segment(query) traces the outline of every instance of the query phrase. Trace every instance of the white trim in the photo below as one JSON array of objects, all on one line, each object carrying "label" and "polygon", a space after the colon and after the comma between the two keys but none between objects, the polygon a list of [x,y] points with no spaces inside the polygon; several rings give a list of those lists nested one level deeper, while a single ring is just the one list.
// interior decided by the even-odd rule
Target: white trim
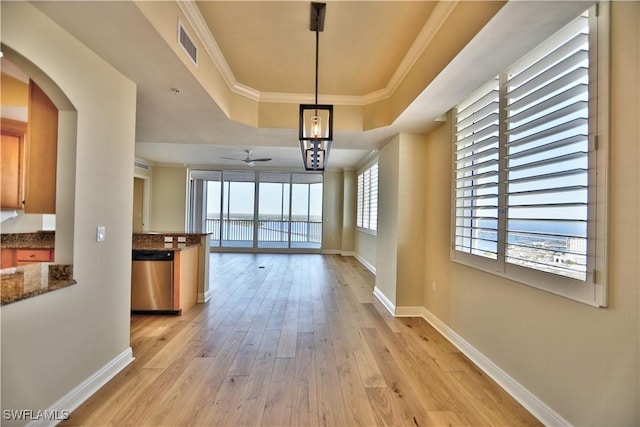
[{"label": "white trim", "polygon": [[425,50],[431,43],[433,39],[444,24],[457,5],[458,0],[439,1],[412,45],[407,52],[385,88],[381,92],[376,98],[375,92],[366,96],[371,103],[384,99],[390,97],[397,89],[404,80],[410,71],[421,57]]},{"label": "white trim", "polygon": [[357,259],[357,253],[354,251],[341,251],[341,253],[340,254],[345,257],[353,257]]},{"label": "white trim", "polygon": [[377,286],[376,287],[375,285],[373,294],[391,315],[395,316],[396,309],[395,306]]},{"label": "white trim", "polygon": [[[71,412],[76,409],[84,402],[133,361],[134,359],[131,346],[126,349],[126,350],[117,356],[60,399],[53,404],[44,412],[51,413],[61,413],[65,411]],[[35,420],[28,423],[26,427],[34,427],[55,426],[61,420]]]},{"label": "white trim", "polygon": [[361,257],[359,254],[355,253],[353,256],[366,268],[372,273],[375,275],[376,273],[376,267]]},{"label": "white trim", "polygon": [[198,296],[197,303],[204,303],[208,302],[211,299],[212,295],[212,291],[210,290],[205,291],[207,292],[202,293],[198,293]]},{"label": "white trim", "polygon": [[342,255],[342,251],[338,249],[321,249],[321,254],[326,255]]},{"label": "white trim", "polygon": [[418,306],[412,306],[408,307],[396,307],[396,312],[395,317],[423,317],[424,307]]},{"label": "white trim", "polygon": [[548,426],[571,426],[570,422],[565,419],[523,386],[497,365],[424,307],[400,307],[396,309],[396,317],[421,317],[431,325],[500,386],[542,423]]}]

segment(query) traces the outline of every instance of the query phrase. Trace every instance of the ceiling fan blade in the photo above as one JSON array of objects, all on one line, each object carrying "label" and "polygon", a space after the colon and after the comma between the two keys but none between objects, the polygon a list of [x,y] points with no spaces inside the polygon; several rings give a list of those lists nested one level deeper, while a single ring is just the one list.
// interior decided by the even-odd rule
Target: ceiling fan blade
[{"label": "ceiling fan blade", "polygon": [[259,162],[269,161],[273,160],[270,158],[259,158],[257,159],[251,159],[252,162]]},{"label": "ceiling fan blade", "polygon": [[234,158],[219,156],[218,156],[219,158],[224,159],[238,161],[243,161],[242,159]]}]

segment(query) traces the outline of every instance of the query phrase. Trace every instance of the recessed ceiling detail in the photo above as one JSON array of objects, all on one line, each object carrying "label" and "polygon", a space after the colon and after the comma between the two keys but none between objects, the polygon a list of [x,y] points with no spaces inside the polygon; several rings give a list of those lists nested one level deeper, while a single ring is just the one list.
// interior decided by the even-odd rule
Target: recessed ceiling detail
[{"label": "recessed ceiling detail", "polygon": [[[258,102],[303,103],[313,100],[313,81],[305,78],[313,74],[314,57],[307,48],[313,35],[308,32],[308,4],[304,2],[231,2],[185,1],[178,4],[205,50],[220,72],[230,90]],[[328,35],[321,59],[324,69],[320,70],[328,83],[321,90],[324,102],[340,105],[366,105],[389,98],[397,88],[456,6],[457,1],[409,1],[405,2],[332,2],[328,12],[331,26],[340,30]],[[265,4],[270,5],[265,15]],[[291,33],[300,35],[292,38]]]}]

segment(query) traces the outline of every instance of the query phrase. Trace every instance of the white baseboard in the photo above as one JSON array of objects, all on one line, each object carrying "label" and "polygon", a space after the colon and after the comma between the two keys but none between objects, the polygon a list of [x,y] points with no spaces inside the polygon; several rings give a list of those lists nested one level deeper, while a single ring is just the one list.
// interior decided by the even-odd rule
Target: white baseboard
[{"label": "white baseboard", "polygon": [[371,264],[362,258],[357,254],[354,254],[355,258],[366,268],[373,274],[375,275],[376,273],[376,267]]},{"label": "white baseboard", "polygon": [[208,302],[211,298],[212,297],[211,290],[207,290],[206,292],[202,293],[198,293],[198,296],[197,303],[204,303]]},{"label": "white baseboard", "polygon": [[339,255],[343,252],[341,250],[337,249],[322,249],[321,252],[321,254],[326,255]]},{"label": "white baseboard", "polygon": [[547,426],[572,426],[569,422],[524,387],[487,357],[460,336],[432,313],[423,307],[399,307],[395,309],[396,317],[422,317],[490,377],[541,422]]},{"label": "white baseboard", "polygon": [[[129,347],[76,387],[43,412],[50,414],[58,414],[69,413],[79,407],[85,401],[95,393],[111,379],[131,363],[134,359],[131,346]],[[37,427],[54,426],[62,420],[35,420],[28,423],[26,427]]]},{"label": "white baseboard", "polygon": [[394,316],[396,315],[396,308],[395,306],[378,287],[374,287],[374,295],[390,314]]}]

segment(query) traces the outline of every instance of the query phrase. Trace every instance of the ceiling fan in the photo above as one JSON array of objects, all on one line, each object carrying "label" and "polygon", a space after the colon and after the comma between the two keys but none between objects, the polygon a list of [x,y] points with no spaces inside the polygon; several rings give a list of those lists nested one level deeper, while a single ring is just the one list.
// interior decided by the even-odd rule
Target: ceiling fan
[{"label": "ceiling fan", "polygon": [[245,150],[246,154],[246,156],[244,159],[240,159],[227,157],[219,157],[221,158],[229,160],[233,160],[240,161],[247,165],[248,166],[253,167],[255,166],[255,162],[264,162],[273,160],[270,158],[260,158],[252,159],[251,156],[251,151],[249,150]]}]

